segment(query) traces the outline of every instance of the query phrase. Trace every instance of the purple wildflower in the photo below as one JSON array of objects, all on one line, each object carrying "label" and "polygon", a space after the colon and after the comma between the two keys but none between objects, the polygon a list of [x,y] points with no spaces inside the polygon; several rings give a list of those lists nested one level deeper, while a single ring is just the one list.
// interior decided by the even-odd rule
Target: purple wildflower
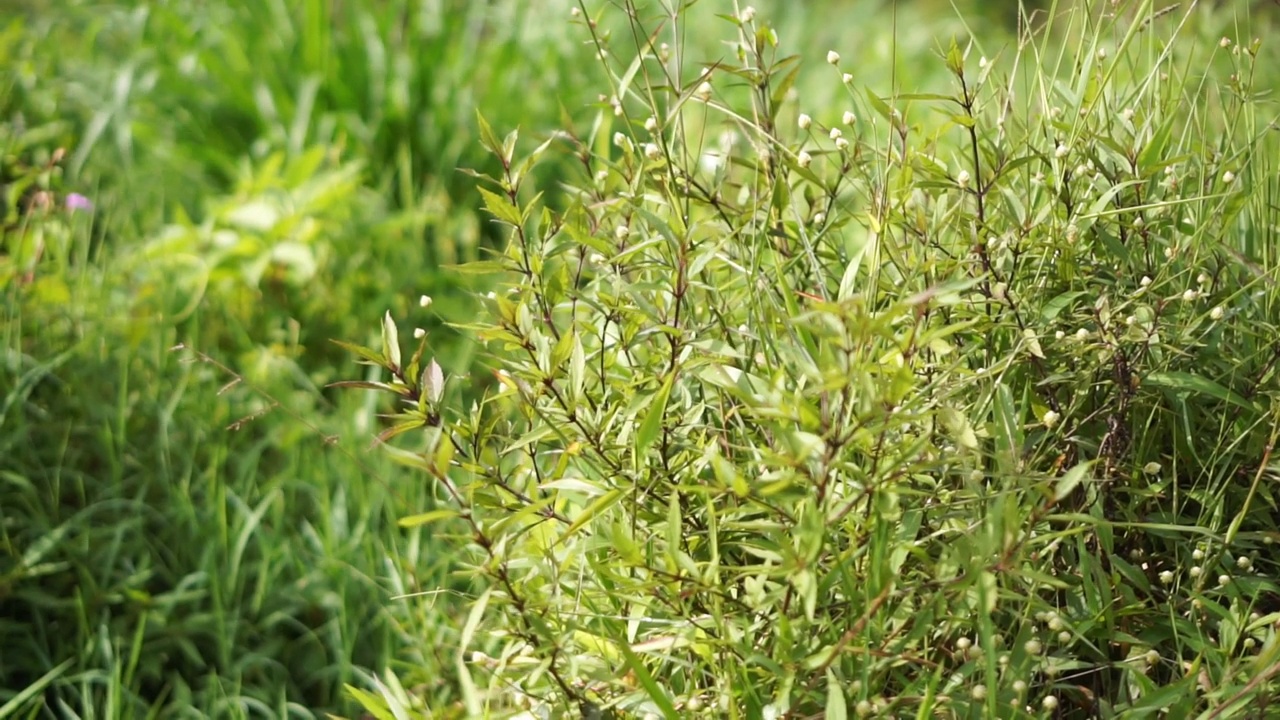
[{"label": "purple wildflower", "polygon": [[65,199],[65,204],[68,210],[73,212],[78,211],[92,211],[94,206],[91,200],[85,196],[77,193],[69,193]]}]

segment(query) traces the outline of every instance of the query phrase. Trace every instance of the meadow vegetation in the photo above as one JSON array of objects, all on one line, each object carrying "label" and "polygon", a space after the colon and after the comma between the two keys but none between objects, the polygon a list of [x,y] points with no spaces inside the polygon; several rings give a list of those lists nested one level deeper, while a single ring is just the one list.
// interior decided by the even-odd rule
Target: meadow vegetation
[{"label": "meadow vegetation", "polygon": [[1254,3],[1059,2],[1018,11],[1006,5],[791,3],[356,2],[20,2],[0,13],[0,180],[4,188],[0,336],[0,717],[665,717],[1269,717],[1280,670],[1280,578],[1273,450],[1280,427],[1277,224],[1280,213],[1274,12]]}]

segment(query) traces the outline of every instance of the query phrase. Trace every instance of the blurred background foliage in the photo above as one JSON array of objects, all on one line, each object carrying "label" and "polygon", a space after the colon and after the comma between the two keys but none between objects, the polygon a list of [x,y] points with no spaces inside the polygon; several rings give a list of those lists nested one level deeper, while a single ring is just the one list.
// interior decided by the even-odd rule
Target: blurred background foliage
[{"label": "blurred background foliage", "polygon": [[[329,338],[373,342],[367,320],[390,308],[400,317],[418,317],[447,372],[482,372],[474,345],[444,325],[476,313],[476,281],[449,266],[480,258],[504,239],[480,214],[474,180],[460,168],[494,172],[475,132],[477,108],[500,133],[518,127],[530,138],[569,124],[585,135],[608,91],[583,27],[571,21],[569,0],[152,0],[7,0],[0,9],[0,296],[0,717],[319,716],[322,711],[353,712],[341,685],[370,686],[389,669],[440,708],[455,701],[448,648],[462,624],[452,597],[468,588],[449,574],[449,551],[423,530],[400,530],[397,518],[432,506],[433,490],[366,450],[378,425],[376,400],[325,392],[324,383],[359,373]],[[1018,12],[1011,2],[760,0],[755,5],[811,68],[796,85],[796,105],[839,114],[839,83],[821,63],[827,48],[838,48],[866,85],[917,90],[948,87],[936,47],[973,32],[992,56],[1014,41]],[[713,59],[728,51],[709,33],[688,37],[690,57]],[[703,2],[696,10],[714,24],[732,4]],[[545,182],[573,168],[568,156],[544,166]],[[416,307],[423,293],[435,299],[428,311]]]}]

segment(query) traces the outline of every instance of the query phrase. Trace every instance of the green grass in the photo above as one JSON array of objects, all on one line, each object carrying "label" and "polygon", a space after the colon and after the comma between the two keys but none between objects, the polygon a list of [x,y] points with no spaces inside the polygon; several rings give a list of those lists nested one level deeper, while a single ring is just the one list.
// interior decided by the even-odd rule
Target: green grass
[{"label": "green grass", "polygon": [[[401,517],[450,506],[445,487],[368,449],[393,408],[380,397],[326,389],[334,380],[376,378],[330,339],[377,345],[380,330],[367,322],[389,309],[407,334],[423,327],[461,409],[497,390],[489,368],[501,365],[464,326],[490,315],[489,278],[453,270],[505,246],[508,230],[484,213],[471,169],[494,176],[502,166],[479,140],[477,108],[500,135],[520,127],[523,146],[570,128],[616,162],[613,131],[640,132],[645,115],[614,118],[607,103],[636,48],[628,19],[604,5],[586,5],[615,55],[607,72],[571,2],[359,0],[167,1],[22,0],[0,9],[0,439],[0,717],[314,717],[361,712],[346,684],[436,717],[463,717],[475,699],[458,654],[479,647],[498,654],[503,638],[467,623],[472,603],[487,583],[467,570],[474,551],[452,526],[399,527]],[[1114,118],[1127,106],[1148,129],[1175,115],[1180,121],[1168,147],[1221,153],[1248,190],[1232,202],[1207,192],[1185,209],[1232,224],[1191,232],[1180,265],[1144,259],[1157,287],[1177,296],[1204,270],[1227,318],[1274,317],[1275,292],[1247,268],[1273,271],[1276,157],[1238,144],[1255,136],[1274,151],[1269,97],[1244,105],[1223,81],[1243,61],[1216,46],[1220,36],[1268,38],[1265,16],[1236,1],[1199,9],[1177,34],[1170,83],[1142,82],[1182,13],[1160,17],[1105,83],[1092,84],[1057,37],[1090,37],[1082,17],[1056,12],[1050,40],[1020,49],[1008,4],[890,3],[815,2],[794,13],[781,1],[756,4],[805,68],[782,103],[780,134],[791,139],[798,112],[830,127],[848,108],[875,127],[868,146],[883,150],[883,126],[861,88],[881,94],[955,92],[938,49],[972,32],[971,69],[981,55],[1009,68],[1029,126],[1043,128],[1039,98],[1070,111],[1099,86],[1095,117]],[[1135,519],[1226,529],[1225,509],[1271,502],[1267,482],[1242,487],[1233,473],[1258,461],[1267,423],[1255,415],[1225,415],[1182,376],[1166,374],[1141,412],[1164,431],[1142,435],[1133,455],[1162,458],[1177,508],[1161,516],[1148,497],[1126,499]],[[1204,308],[1171,343],[1220,387],[1246,388],[1237,360],[1249,362],[1258,388],[1266,387],[1271,325],[1237,323],[1216,334]],[[729,3],[701,3],[690,10],[672,44],[688,54],[682,82],[691,82],[704,62],[736,63],[717,14],[738,12]],[[557,210],[574,209],[580,162],[557,145],[527,178]],[[901,105],[923,147],[948,167],[961,167],[968,153],[929,102]],[[1077,138],[1103,131],[1066,116],[1053,130]],[[823,59],[832,47],[857,81],[851,89]],[[1063,307],[1063,328],[1091,323],[1087,307]],[[1171,540],[1161,548],[1183,567],[1192,546]],[[1262,92],[1276,74],[1260,61],[1249,85]],[[1052,445],[1033,432],[1017,436],[1043,458]],[[1102,437],[1094,418],[1079,425],[1085,448]],[[659,4],[641,14],[650,30],[669,20]],[[69,192],[92,199],[93,212],[69,212]],[[711,146],[724,128],[718,118],[704,118]],[[1044,413],[1013,396],[1029,425]],[[1073,289],[1082,278],[1062,268],[1056,283]],[[1085,367],[1106,377],[1098,357],[1081,357]],[[996,343],[982,362],[993,362],[1010,347]],[[1114,50],[1122,36],[1104,33],[1098,42]],[[726,101],[745,100],[742,87],[727,89]],[[1115,314],[1139,312],[1117,300]]]}]

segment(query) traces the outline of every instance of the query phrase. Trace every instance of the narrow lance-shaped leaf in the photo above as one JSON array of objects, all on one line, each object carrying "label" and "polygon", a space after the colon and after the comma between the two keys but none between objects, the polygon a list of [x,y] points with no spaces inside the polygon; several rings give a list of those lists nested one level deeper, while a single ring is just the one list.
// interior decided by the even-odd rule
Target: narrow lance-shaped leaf
[{"label": "narrow lance-shaped leaf", "polygon": [[389,309],[384,316],[383,325],[382,337],[384,348],[384,353],[393,370],[398,371],[401,367],[401,353],[398,338],[398,332],[393,318]]},{"label": "narrow lance-shaped leaf", "polygon": [[668,400],[676,374],[670,373],[651,403],[648,413],[642,422],[636,436],[635,451],[638,460],[645,453],[655,440],[661,428]]}]

